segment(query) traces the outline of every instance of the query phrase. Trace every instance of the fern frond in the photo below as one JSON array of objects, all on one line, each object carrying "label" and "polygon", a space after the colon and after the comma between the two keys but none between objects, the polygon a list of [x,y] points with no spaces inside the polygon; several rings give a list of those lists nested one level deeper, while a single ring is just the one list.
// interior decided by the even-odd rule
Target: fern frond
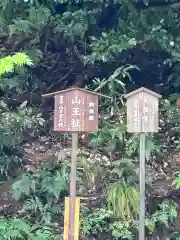
[{"label": "fern frond", "polygon": [[62,208],[58,205],[60,204],[54,204],[51,209],[51,212],[54,214],[60,214],[62,212]]},{"label": "fern frond", "polygon": [[27,55],[31,58],[29,59],[32,59],[33,63],[35,64],[39,62],[43,57],[43,54],[41,50],[37,48],[34,47],[28,50],[26,50]]},{"label": "fern frond", "polygon": [[18,239],[16,240],[20,239],[18,240],[23,240],[23,234],[19,231],[15,229],[9,229],[4,235],[5,239],[9,240],[14,239]]},{"label": "fern frond", "polygon": [[14,199],[18,200],[22,197],[20,196],[27,196],[34,192],[35,192],[36,187],[36,183],[34,179],[31,178],[33,177],[29,174],[23,174],[21,180],[15,182],[12,186],[12,195]]},{"label": "fern frond", "polygon": [[9,25],[9,32],[11,37],[14,34],[22,33],[26,34],[30,31],[30,27],[33,27],[33,25],[30,21],[26,20],[18,19],[20,20],[14,20],[14,24]]},{"label": "fern frond", "polygon": [[38,8],[34,7],[31,7],[29,10],[29,20],[34,24],[43,25],[43,26],[47,24],[50,18],[51,14],[50,9],[44,6],[39,6]]},{"label": "fern frond", "polygon": [[41,212],[43,212],[43,208],[44,208],[42,203],[41,202],[38,197],[36,197],[33,199],[34,198],[28,199],[26,200],[23,205],[22,212],[26,212],[28,211],[33,212],[37,212],[39,210]]},{"label": "fern frond", "polygon": [[28,233],[30,231],[31,227],[27,223],[20,219],[12,219],[14,220],[10,220],[9,223],[12,227],[13,228],[18,229],[16,230],[22,231],[26,233]]},{"label": "fern frond", "polygon": [[52,229],[46,226],[41,227],[41,229],[39,225],[38,227],[32,226],[27,222],[24,221],[20,219],[12,219],[10,220],[3,217],[1,217],[0,220],[0,240],[31,240],[54,240],[55,238],[53,234]]},{"label": "fern frond", "polygon": [[59,173],[61,172],[57,172],[55,176],[48,176],[43,179],[42,184],[42,189],[47,192],[51,195],[53,194],[54,197],[58,200],[60,196],[61,193],[65,191],[67,191],[67,182],[65,178]]},{"label": "fern frond", "polygon": [[12,56],[8,56],[1,59],[0,60],[0,75],[4,75],[3,74],[12,72],[16,66],[24,66],[22,65],[32,66],[33,64],[30,58],[24,53],[18,53]]},{"label": "fern frond", "polygon": [[37,230],[36,233],[36,240],[53,240],[54,238],[52,231],[50,228],[46,227],[47,228]]},{"label": "fern frond", "polygon": [[12,61],[14,65],[19,66],[27,65],[30,66],[32,65],[32,61],[30,59],[26,54],[22,53],[16,53],[15,55],[11,57],[11,61]]}]

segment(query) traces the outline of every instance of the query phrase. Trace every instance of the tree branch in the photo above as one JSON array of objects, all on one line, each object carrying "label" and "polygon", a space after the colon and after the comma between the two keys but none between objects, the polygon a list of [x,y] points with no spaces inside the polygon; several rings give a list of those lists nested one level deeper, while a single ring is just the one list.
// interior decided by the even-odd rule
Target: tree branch
[{"label": "tree branch", "polygon": [[52,87],[53,87],[60,82],[64,80],[71,74],[74,69],[75,68],[71,68],[71,70],[64,76],[56,82],[54,83],[48,88],[46,93],[50,92],[48,91],[52,89]]}]

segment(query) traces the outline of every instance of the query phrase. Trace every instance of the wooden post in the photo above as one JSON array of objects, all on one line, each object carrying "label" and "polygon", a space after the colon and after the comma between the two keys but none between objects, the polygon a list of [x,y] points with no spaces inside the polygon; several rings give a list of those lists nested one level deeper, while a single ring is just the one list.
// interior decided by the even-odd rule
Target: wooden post
[{"label": "wooden post", "polygon": [[158,132],[159,118],[158,110],[158,106],[160,95],[146,88],[142,87],[126,95],[127,101],[127,131],[131,133],[140,133],[140,162],[139,166],[140,170],[139,186],[140,190],[140,196],[139,231],[139,240],[145,240],[145,215],[146,211],[145,206],[145,145],[146,133]]},{"label": "wooden post", "polygon": [[76,171],[77,157],[78,139],[78,134],[77,132],[73,132],[72,135],[72,148],[71,163],[71,167],[70,184],[70,219],[69,217],[70,221],[69,236],[69,240],[74,240],[74,228],[75,214],[75,210],[76,192]]},{"label": "wooden post", "polygon": [[80,202],[80,198],[76,198],[76,168],[77,158],[78,136],[78,132],[98,132],[98,108],[99,96],[110,97],[84,89],[78,88],[72,88],[56,92],[43,95],[43,97],[49,97],[54,96],[55,100],[54,105],[54,131],[61,132],[72,132],[72,148],[71,165],[70,188],[70,198],[65,200],[64,236],[64,240],[78,240],[79,234],[79,216]]},{"label": "wooden post", "polygon": [[[69,221],[70,217],[70,197],[65,197],[65,204],[64,221],[64,240],[69,240],[69,233],[70,231],[69,232],[70,219]],[[79,214],[80,212],[80,197],[76,197],[75,210],[74,228],[74,240],[79,240],[79,234],[80,218]]]},{"label": "wooden post", "polygon": [[140,208],[139,225],[139,240],[145,240],[145,141],[146,137],[145,133],[140,133],[140,166]]}]

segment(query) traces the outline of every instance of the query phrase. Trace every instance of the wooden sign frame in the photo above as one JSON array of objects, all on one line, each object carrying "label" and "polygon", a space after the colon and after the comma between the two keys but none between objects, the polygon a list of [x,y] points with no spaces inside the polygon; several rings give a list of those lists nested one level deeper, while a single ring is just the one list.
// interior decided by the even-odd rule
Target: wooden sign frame
[{"label": "wooden sign frame", "polygon": [[125,95],[125,97],[127,100],[127,131],[131,133],[139,133],[146,132],[144,133],[153,132],[158,132],[159,118],[159,99],[162,96],[150,90],[143,87],[140,88],[132,92]]},{"label": "wooden sign frame", "polygon": [[98,132],[98,110],[99,96],[108,97],[104,95],[79,88],[71,88],[64,90],[60,91],[50,94],[46,94],[42,97],[47,97],[54,96],[55,101],[54,102],[54,131],[61,132]]},{"label": "wooden sign frame", "polygon": [[140,198],[140,202],[139,225],[139,240],[145,240],[145,214],[146,210],[145,199],[145,181],[146,183],[145,173],[146,139],[146,133],[153,132],[158,132],[159,116],[158,111],[159,99],[162,96],[146,88],[142,87],[126,95],[127,101],[127,131],[131,133],[140,133],[140,153],[139,166],[140,172],[139,176]]},{"label": "wooden sign frame", "polygon": [[[66,215],[65,219],[66,221],[66,226],[68,223],[68,231],[65,226],[64,240],[76,240],[78,235],[77,232],[80,224],[76,224],[76,208],[76,170],[77,158],[78,136],[78,132],[94,132],[98,131],[98,97],[101,96],[108,98],[112,98],[111,97],[79,88],[70,88],[68,89],[52,93],[42,95],[42,97],[50,97],[54,96],[55,100],[54,107],[55,105],[54,118],[54,130],[60,132],[72,132],[72,146],[71,163],[70,186],[70,196],[68,206],[65,211]],[[67,212],[69,208],[69,218],[67,218]]]}]

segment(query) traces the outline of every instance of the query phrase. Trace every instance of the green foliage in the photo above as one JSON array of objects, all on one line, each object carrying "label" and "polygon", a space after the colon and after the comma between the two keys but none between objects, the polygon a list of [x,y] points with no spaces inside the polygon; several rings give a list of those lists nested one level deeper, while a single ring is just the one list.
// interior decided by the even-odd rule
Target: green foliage
[{"label": "green foliage", "polygon": [[40,218],[41,223],[42,222],[50,223],[52,219],[53,215],[57,215],[63,211],[63,210],[59,204],[60,199],[67,193],[68,189],[68,182],[67,180],[68,176],[62,169],[56,170],[51,170],[45,169],[47,170],[39,170],[39,172],[32,174],[23,174],[20,180],[14,183],[12,187],[12,194],[15,199],[20,201],[23,203],[21,213],[24,214],[29,213],[26,217],[30,219],[35,216],[37,222]]},{"label": "green foliage", "polygon": [[[0,177],[1,181],[4,177],[8,178],[13,172],[16,168],[20,166],[20,159],[17,155],[12,155],[12,149],[18,147],[23,140],[24,134],[24,129],[29,130],[33,128],[35,124],[39,123],[42,125],[44,120],[41,118],[41,114],[33,115],[32,109],[26,107],[27,102],[22,103],[15,111],[11,111],[6,103],[2,100],[0,100],[0,111],[1,115],[0,120],[1,127],[0,128],[0,135],[1,139],[0,144],[1,151],[0,158]],[[0,76],[7,74],[13,71],[15,67],[21,67],[25,65],[32,66],[32,62],[26,54],[22,53],[17,53],[16,55],[10,56],[5,57],[0,60]],[[5,79],[1,79],[1,85],[5,84],[4,83]],[[3,151],[5,147],[7,152],[3,152]],[[10,149],[9,152],[7,150]]]},{"label": "green foliage", "polygon": [[97,209],[92,213],[82,219],[82,223],[83,235],[88,236],[92,234],[95,236],[101,233],[105,234],[105,233],[110,236],[117,238],[124,237],[122,238],[127,238],[130,240],[132,239],[133,235],[131,231],[132,225],[132,223],[127,221],[125,222],[117,220],[114,215],[114,212],[106,209],[107,208],[101,208]]},{"label": "green foliage", "polygon": [[125,125],[120,123],[118,124],[119,123],[112,124],[106,121],[103,121],[102,124],[102,128],[97,132],[99,133],[92,134],[91,143],[94,146],[98,146],[98,145],[106,147],[108,146],[112,146],[112,149],[115,149],[118,144],[122,144],[124,139],[125,131]]},{"label": "green foliage", "polygon": [[4,179],[4,177],[8,178],[8,177],[13,175],[13,173],[21,165],[21,160],[15,152],[19,149],[21,144],[25,141],[24,136],[24,132],[27,131],[32,135],[36,132],[35,126],[42,125],[44,124],[44,121],[40,114],[35,115],[32,110],[32,109],[27,107],[25,102],[14,111],[10,111],[6,103],[2,99],[0,102],[0,114],[1,112],[0,121],[0,147],[1,151],[0,158],[0,180]]},{"label": "green foliage", "polygon": [[130,183],[134,182],[134,176],[136,176],[136,167],[135,162],[132,161],[132,159],[124,158],[122,158],[122,159],[114,161],[113,162],[113,167],[111,171],[112,174],[116,174],[117,175],[119,179],[124,179],[128,182]]},{"label": "green foliage", "polygon": [[62,16],[62,17],[58,19],[57,26],[55,27],[55,31],[58,32],[62,32],[65,36],[70,38],[72,39],[75,37],[80,37],[82,40],[88,28],[88,16],[89,12],[83,11],[82,9],[74,12],[65,12]]},{"label": "green foliage", "polygon": [[51,13],[50,9],[46,7],[41,5],[41,6],[37,7],[39,8],[33,7],[35,6],[29,8],[29,19],[32,24],[35,24],[36,28],[40,30],[42,27],[46,26],[51,19]]},{"label": "green foliage", "polygon": [[178,150],[180,147],[180,140],[177,140],[176,143],[177,145],[176,146]]},{"label": "green foliage", "polygon": [[154,232],[156,225],[156,224],[160,224],[168,228],[169,227],[169,223],[173,223],[173,222],[177,217],[178,213],[178,209],[176,205],[173,203],[164,201],[163,203],[159,205],[159,210],[158,210],[149,217],[146,220],[146,225],[148,229],[150,232]]},{"label": "green foliage", "polygon": [[3,217],[1,217],[0,220],[0,239],[5,240],[30,240],[28,239],[37,240],[54,240],[55,238],[51,229],[50,228],[45,226],[40,228],[36,227],[32,227],[26,222],[20,219],[7,219]]},{"label": "green foliage", "polygon": [[44,124],[44,120],[39,112],[36,116],[36,114],[34,114],[32,108],[27,107],[27,102],[22,103],[15,111],[10,111],[10,110],[7,105],[4,101],[0,101],[0,111],[1,115],[0,120],[1,125],[0,128],[1,144],[1,148],[6,147],[15,147],[19,145],[24,141],[23,136],[24,130],[30,131],[28,132],[33,134],[33,130],[35,133],[34,125],[38,124],[42,126]]},{"label": "green foliage", "polygon": [[108,206],[110,210],[117,214],[121,220],[128,220],[137,219],[139,211],[139,194],[138,190],[134,187],[129,185],[129,186],[124,182],[120,182],[120,181],[109,185],[107,195],[107,200]]},{"label": "green foliage", "polygon": [[[100,157],[100,162],[96,164],[93,163],[95,162],[89,161],[88,161],[87,157],[80,157],[78,158],[77,167],[77,187],[80,195],[82,195],[82,196],[87,194],[87,192],[94,190],[95,187],[97,189],[102,187],[102,185],[106,179],[106,172],[108,176],[108,172],[105,171],[105,166],[102,166],[101,161],[102,160]],[[108,171],[108,166],[107,169]]]},{"label": "green foliage", "polygon": [[[136,221],[123,221],[118,219],[117,216],[114,211],[108,210],[105,208],[100,208],[95,210],[87,216],[82,219],[83,235],[87,236],[91,234],[96,235],[102,233],[106,233],[110,236],[112,236],[116,238],[121,237],[130,239],[134,239],[133,231],[134,232],[136,232],[137,225]],[[151,233],[155,231],[157,226],[161,227],[165,228],[164,227],[168,228],[174,221],[177,217],[178,211],[177,205],[171,202],[164,201],[163,203],[159,205],[158,209],[151,215],[146,218],[146,226],[149,232]],[[178,233],[174,232],[174,233],[169,235],[171,236],[168,238],[173,240],[177,238],[174,237],[178,237]]]},{"label": "green foliage", "polygon": [[121,35],[123,34],[119,31],[117,30],[112,30],[109,32],[102,32],[102,36],[98,39],[95,37],[91,37],[92,42],[90,46],[91,46],[92,50],[93,53],[89,56],[85,57],[85,60],[93,63],[100,60],[101,61],[106,62],[112,59],[117,56],[124,50],[126,50],[135,47],[137,43],[135,38],[132,38],[125,34]]},{"label": "green foliage", "polygon": [[[170,5],[174,1],[163,1],[163,7],[151,7],[152,1],[144,0],[140,1],[124,0],[88,0],[84,1],[72,0],[5,0],[0,2],[0,31],[5,37],[0,38],[1,51],[0,70],[1,79],[0,87],[6,95],[0,107],[0,145],[1,149],[0,160],[0,169],[1,175],[6,177],[12,174],[12,170],[20,166],[20,159],[13,151],[19,148],[25,140],[24,131],[34,137],[34,131],[38,131],[38,127],[44,123],[41,115],[37,115],[37,110],[31,109],[24,104],[11,108],[8,100],[12,95],[21,96],[25,91],[32,95],[36,92],[38,96],[45,91],[50,92],[49,87],[57,82],[57,87],[65,87],[64,80],[60,82],[61,77],[65,75],[65,69],[75,69],[72,76],[78,72],[84,73],[84,69],[95,67],[106,76],[102,78],[95,78],[93,88],[112,97],[101,102],[101,125],[97,134],[92,134],[91,144],[110,154],[111,163],[107,170],[103,165],[100,170],[91,166],[81,168],[78,181],[89,186],[83,191],[87,193],[92,183],[97,186],[97,182],[103,179],[107,182],[107,200],[109,208],[114,212],[101,208],[86,217],[84,233],[88,234],[104,232],[111,236],[133,238],[132,227],[138,214],[138,198],[136,169],[139,155],[139,140],[138,135],[126,134],[125,106],[123,97],[126,92],[126,84],[138,79],[131,79],[130,73],[135,68],[136,60],[133,60],[134,48],[138,49],[150,54],[152,49],[163,50],[169,58],[164,64],[165,66],[168,61],[170,65],[179,60],[180,41],[178,37],[180,13]],[[17,182],[13,186],[13,195],[23,206],[21,213],[28,214],[31,221],[51,222],[62,209],[61,199],[67,192],[67,177],[60,171],[41,170],[34,174],[26,174]],[[169,139],[173,139],[179,133],[179,110],[171,101],[162,104],[160,115],[160,128],[162,135],[147,136],[146,145],[146,160],[154,160],[154,156],[161,153],[167,148]],[[171,208],[160,209],[161,213],[147,219],[156,228],[159,222],[164,223],[169,221]],[[173,70],[167,83],[168,92],[172,85],[179,88],[179,66]],[[24,51],[27,55],[19,54],[6,57],[5,53],[13,52]],[[102,66],[103,61],[109,69],[105,75]],[[144,59],[138,65],[140,72],[144,65]],[[32,67],[32,61],[35,68],[23,68],[23,64]],[[176,181],[176,187],[179,188],[178,175]],[[68,87],[71,83],[71,77],[68,77]],[[132,65],[126,65],[129,58]],[[88,81],[95,73],[88,75]],[[157,81],[164,79],[164,74]],[[180,143],[177,142],[176,151]],[[125,57],[119,55],[125,53]],[[118,212],[115,217],[114,211]],[[43,109],[38,108],[38,112]]]},{"label": "green foliage", "polygon": [[[133,69],[139,70],[136,66],[132,65],[127,65],[118,68],[108,79],[102,79],[104,80],[96,79],[94,81],[93,88],[97,91],[101,90],[102,93],[106,95],[110,95],[111,99],[106,100],[101,103],[101,113],[104,118],[100,123],[99,130],[96,134],[91,134],[91,146],[101,146],[109,152],[121,151],[121,156],[125,157],[131,157],[133,158],[139,156],[139,138],[138,134],[131,135],[126,133],[126,112],[125,108],[124,95],[126,91],[125,80],[132,81],[129,71]],[[150,160],[153,155],[161,154],[162,149],[161,144],[162,139],[156,139],[151,135],[146,135],[146,159]],[[110,117],[107,117],[107,115],[110,111]],[[166,114],[169,116],[169,113]]]},{"label": "green foliage", "polygon": [[1,180],[6,180],[10,178],[10,177],[14,175],[15,171],[21,166],[21,161],[20,157],[19,157],[15,155],[7,155],[3,152],[1,152],[0,157],[0,180],[3,181]]},{"label": "green foliage", "polygon": [[172,185],[175,185],[176,189],[180,189],[180,172],[175,172],[174,175],[175,175],[175,179],[172,183]]},{"label": "green foliage", "polygon": [[25,33],[27,34],[30,27],[32,27],[32,25],[30,21],[26,20],[21,20],[22,19],[18,20],[14,20],[14,23],[10,25],[9,26],[9,32],[11,37],[14,34],[19,34],[17,33],[25,34]]},{"label": "green foliage", "polygon": [[120,221],[116,221],[110,225],[110,229],[112,232],[112,236],[116,238],[127,238],[128,240],[132,240],[134,236],[133,235],[132,231],[131,230],[132,226],[131,228],[132,223],[127,221],[124,222]]},{"label": "green foliage", "polygon": [[108,224],[107,224],[109,219],[113,216],[113,212],[105,209],[103,208],[99,208],[101,209],[97,209],[92,213],[87,215],[89,216],[83,218],[82,220],[83,230],[83,234],[87,236],[88,235],[93,234],[97,234],[101,232],[107,232],[108,230]]},{"label": "green foliage", "polygon": [[29,57],[26,54],[22,53],[18,53],[12,56],[8,56],[1,59],[0,60],[0,76],[6,73],[9,73],[13,71],[15,67],[21,67],[25,65],[30,66],[34,65],[33,64]]},{"label": "green foliage", "polygon": [[167,134],[171,137],[176,133],[178,133],[178,131],[180,124],[179,118],[180,114],[180,108],[177,107],[174,102],[178,97],[175,93],[175,96],[172,95],[168,98],[170,99],[165,99],[163,104],[162,105],[161,115],[162,123],[162,127],[164,127],[166,131],[168,130]]},{"label": "green foliage", "polygon": [[13,23],[8,26],[9,28],[9,32],[10,36],[14,35],[18,35],[23,34],[28,35],[29,33],[33,34],[37,34],[39,30],[41,30],[48,24],[51,19],[51,13],[50,9],[44,6],[39,6],[38,8],[33,6],[27,10],[29,16],[28,20],[26,19],[22,19],[19,17],[16,18],[18,19],[13,19]]},{"label": "green foliage", "polygon": [[126,65],[128,66],[123,66],[116,69],[112,75],[107,79],[99,80],[101,79],[94,79],[94,83],[95,91],[97,91],[101,90],[102,92],[109,93],[111,97],[110,104],[108,103],[106,103],[110,106],[106,109],[109,110],[110,107],[111,115],[111,116],[117,114],[119,111],[121,105],[124,105],[123,99],[123,95],[125,91],[125,81],[130,81],[132,80],[129,71],[133,69],[139,69],[135,66],[131,65]]},{"label": "green foliage", "polygon": [[[153,156],[157,155],[161,153],[161,142],[157,140],[154,136],[149,135],[149,137],[147,134],[145,144],[146,150],[145,154],[146,156],[146,160],[150,160],[152,156]],[[138,153],[139,156],[139,137],[138,135],[134,135],[129,138],[126,144],[126,152],[129,157],[131,157]]]},{"label": "green foliage", "polygon": [[[91,134],[91,145],[95,147],[100,146],[105,147],[103,148],[109,152],[114,152],[118,151],[121,152],[121,156],[125,157],[126,158],[133,158],[139,156],[139,136],[137,135],[127,135],[126,130],[125,115],[125,111],[124,113],[122,108],[122,111],[116,120],[117,121],[112,121],[102,120],[100,123],[100,127],[97,133],[95,133]],[[155,155],[160,154],[162,150],[161,147],[161,142],[150,135],[146,137],[146,159],[149,160]]]}]

